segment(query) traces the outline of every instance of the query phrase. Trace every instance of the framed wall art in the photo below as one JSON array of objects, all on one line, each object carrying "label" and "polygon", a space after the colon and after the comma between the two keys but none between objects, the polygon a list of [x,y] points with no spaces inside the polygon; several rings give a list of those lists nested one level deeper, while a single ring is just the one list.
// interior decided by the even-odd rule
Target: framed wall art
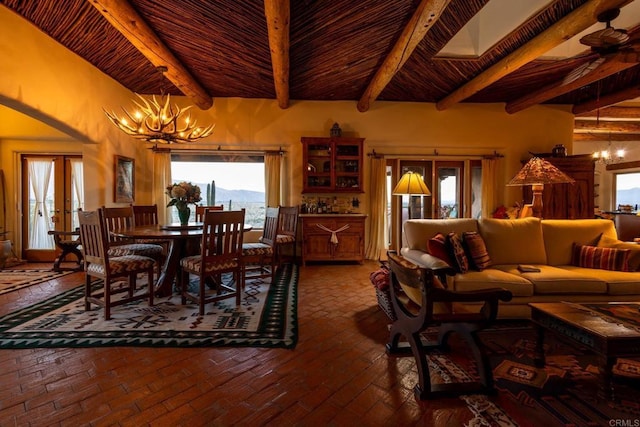
[{"label": "framed wall art", "polygon": [[135,182],[135,163],[134,159],[117,155],[115,155],[114,172],[114,203],[134,203],[135,190],[134,186]]}]

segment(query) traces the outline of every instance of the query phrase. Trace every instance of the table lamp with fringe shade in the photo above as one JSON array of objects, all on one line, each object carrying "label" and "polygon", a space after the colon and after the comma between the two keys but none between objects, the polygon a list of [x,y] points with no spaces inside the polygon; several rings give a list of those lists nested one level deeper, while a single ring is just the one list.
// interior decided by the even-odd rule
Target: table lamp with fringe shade
[{"label": "table lamp with fringe shade", "polygon": [[539,157],[532,157],[506,186],[520,186],[531,185],[533,194],[532,205],[533,216],[542,218],[542,210],[543,206],[542,195],[544,184],[575,183],[575,180],[570,177],[549,162]]}]

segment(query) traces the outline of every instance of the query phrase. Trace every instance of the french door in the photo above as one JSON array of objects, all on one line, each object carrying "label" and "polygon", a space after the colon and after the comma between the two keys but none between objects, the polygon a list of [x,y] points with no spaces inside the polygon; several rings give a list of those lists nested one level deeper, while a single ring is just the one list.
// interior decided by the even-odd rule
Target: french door
[{"label": "french door", "polygon": [[71,231],[78,227],[77,211],[82,208],[84,200],[83,191],[83,172],[81,156],[67,155],[43,155],[30,154],[21,156],[22,171],[22,258],[32,262],[54,261],[58,251],[55,245],[53,237],[47,233],[52,230],[61,231]]}]

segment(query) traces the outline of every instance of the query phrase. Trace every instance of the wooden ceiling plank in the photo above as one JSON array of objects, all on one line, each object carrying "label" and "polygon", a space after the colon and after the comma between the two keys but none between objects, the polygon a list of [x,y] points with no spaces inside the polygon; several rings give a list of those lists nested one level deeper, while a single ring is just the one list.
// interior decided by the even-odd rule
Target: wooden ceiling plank
[{"label": "wooden ceiling plank", "polygon": [[507,103],[505,109],[507,113],[512,114],[523,110],[535,105],[554,98],[600,80],[636,65],[633,63],[621,62],[616,54],[607,59],[594,70],[581,77],[566,84],[561,81],[556,82],[513,101]]},{"label": "wooden ceiling plank", "polygon": [[289,105],[289,84],[290,62],[289,54],[290,40],[290,4],[289,0],[265,0],[264,5],[268,31],[269,45],[271,55],[273,75],[276,95],[279,107],[285,110]]},{"label": "wooden ceiling plank", "polygon": [[593,133],[612,133],[616,132],[621,133],[640,133],[640,121],[605,121],[601,120],[597,121],[591,120],[574,120],[574,133],[586,132]]},{"label": "wooden ceiling plank", "polygon": [[376,72],[359,101],[357,107],[360,112],[366,112],[370,108],[370,104],[376,99],[398,71],[399,71],[428,32],[437,21],[451,0],[422,0],[410,20],[404,28],[400,36],[380,67]]},{"label": "wooden ceiling plank", "polygon": [[184,95],[192,99],[197,106],[204,110],[209,109],[213,104],[213,99],[207,92],[159,38],[151,28],[131,5],[127,1],[111,0],[88,0],[105,18],[108,22],[126,38],[156,67],[163,66],[167,67],[165,75]]},{"label": "wooden ceiling plank", "polygon": [[597,134],[593,133],[573,133],[573,141],[580,141],[589,142],[604,141],[606,142],[610,140],[613,142],[622,141],[636,141],[640,142],[640,133],[633,134],[631,133],[626,133],[622,134],[618,133],[601,133]]},{"label": "wooden ceiling plank", "polygon": [[576,120],[592,119],[593,120],[600,118],[601,119],[613,118],[620,119],[624,118],[631,119],[636,119],[640,120],[640,107],[610,106],[601,108],[599,110],[592,112],[591,111],[575,115]]},{"label": "wooden ceiling plank", "polygon": [[444,110],[466,99],[500,79],[541,56],[548,51],[596,23],[598,14],[606,10],[623,6],[632,0],[591,0],[571,12],[518,49],[509,54],[493,65],[436,103],[436,109]]},{"label": "wooden ceiling plank", "polygon": [[593,100],[579,104],[574,105],[572,112],[576,115],[582,115],[601,108],[635,98],[640,97],[640,85],[628,88],[606,95],[602,96],[598,99]]}]

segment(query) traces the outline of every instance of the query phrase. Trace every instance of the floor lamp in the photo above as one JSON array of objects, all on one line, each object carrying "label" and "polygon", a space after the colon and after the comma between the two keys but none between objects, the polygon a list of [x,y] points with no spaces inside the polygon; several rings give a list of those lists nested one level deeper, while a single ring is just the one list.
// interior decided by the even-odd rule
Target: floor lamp
[{"label": "floor lamp", "polygon": [[[431,193],[420,174],[415,172],[409,171],[404,174],[393,190],[392,194],[394,195],[423,196],[430,196]],[[411,200],[409,203],[409,219],[412,219],[411,210]]]},{"label": "floor lamp", "polygon": [[556,167],[547,161],[538,157],[533,157],[528,161],[518,173],[506,186],[520,186],[531,185],[533,194],[532,204],[533,216],[542,218],[542,211],[543,205],[542,196],[544,184],[574,183],[576,181],[561,171]]}]

